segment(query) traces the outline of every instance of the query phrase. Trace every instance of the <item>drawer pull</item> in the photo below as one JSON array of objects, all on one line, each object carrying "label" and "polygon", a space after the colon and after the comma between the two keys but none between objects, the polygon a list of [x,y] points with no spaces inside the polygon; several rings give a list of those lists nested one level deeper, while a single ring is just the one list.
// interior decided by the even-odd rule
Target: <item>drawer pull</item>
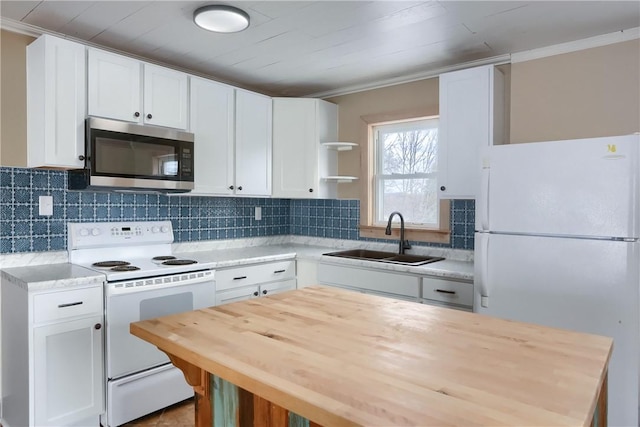
[{"label": "drawer pull", "polygon": [[285,269],[281,269],[283,270],[278,270],[274,271],[274,274],[282,273],[286,271]]},{"label": "drawer pull", "polygon": [[246,276],[240,276],[238,277],[234,277],[233,280],[238,280],[245,279],[248,277]]},{"label": "drawer pull", "polygon": [[61,304],[58,305],[58,308],[63,308],[80,305],[84,303],[82,301],[78,301],[78,302],[69,303]]},{"label": "drawer pull", "polygon": [[454,295],[457,293],[454,291],[438,289],[435,289],[435,292],[443,293],[453,295]]}]

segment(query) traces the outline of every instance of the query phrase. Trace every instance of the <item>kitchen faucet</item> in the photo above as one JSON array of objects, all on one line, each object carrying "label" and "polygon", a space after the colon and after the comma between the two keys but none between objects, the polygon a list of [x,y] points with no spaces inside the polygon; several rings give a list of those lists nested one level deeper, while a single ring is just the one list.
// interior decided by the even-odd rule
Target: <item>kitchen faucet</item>
[{"label": "kitchen faucet", "polygon": [[408,241],[409,240],[405,240],[404,235],[405,228],[404,227],[404,219],[401,213],[397,211],[393,211],[389,216],[388,223],[385,232],[386,235],[391,235],[391,226],[393,217],[397,214],[400,218],[400,233],[399,250],[399,254],[404,254],[406,249],[411,249],[411,246]]}]

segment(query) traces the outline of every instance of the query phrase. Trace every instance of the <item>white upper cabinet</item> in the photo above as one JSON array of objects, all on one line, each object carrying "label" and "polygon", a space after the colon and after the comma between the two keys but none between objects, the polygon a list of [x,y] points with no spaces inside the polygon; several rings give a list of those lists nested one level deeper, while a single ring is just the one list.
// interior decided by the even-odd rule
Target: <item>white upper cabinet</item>
[{"label": "white upper cabinet", "polygon": [[194,149],[196,154],[194,169],[195,174],[193,194],[234,194],[233,186],[234,182],[234,87],[195,77],[190,77],[190,84],[191,95],[190,100],[190,122],[189,131],[195,134]]},{"label": "white upper cabinet", "polygon": [[322,145],[324,143],[337,141],[338,125],[338,109],[336,105],[319,99],[301,98],[274,98],[273,137],[274,160],[273,181],[273,196],[291,198],[337,198],[337,182],[325,178],[337,175],[337,151],[332,145]]},{"label": "white upper cabinet", "polygon": [[88,53],[88,115],[126,121],[143,124],[148,124],[181,129],[187,129],[187,110],[188,79],[185,73],[141,62],[137,60],[97,49],[89,48]]},{"label": "white upper cabinet", "polygon": [[134,59],[96,49],[88,48],[88,115],[108,118],[138,123],[142,121],[141,96],[142,91],[141,84],[141,62]]},{"label": "white upper cabinet", "polygon": [[251,196],[271,196],[272,170],[272,102],[271,97],[238,89],[236,89],[235,124],[235,180],[233,184],[235,194]]},{"label": "white upper cabinet", "polygon": [[180,129],[186,129],[188,124],[187,109],[188,78],[186,74],[173,70],[149,64],[144,64],[144,123]]},{"label": "white upper cabinet", "polygon": [[272,129],[272,102],[270,97],[238,89],[219,83],[191,76],[190,81],[191,90],[189,131],[195,134],[195,187],[191,194],[216,195],[265,196],[271,195]]},{"label": "white upper cabinet", "polygon": [[439,106],[440,110],[439,127],[438,192],[440,199],[473,199],[478,194],[483,150],[490,145],[503,143],[504,105],[504,75],[492,65],[441,74],[439,78]]},{"label": "white upper cabinet", "polygon": [[84,166],[84,121],[86,113],[86,93],[85,77],[86,73],[85,46],[49,35],[43,35],[33,42],[27,48],[27,167],[43,167],[80,168]]}]

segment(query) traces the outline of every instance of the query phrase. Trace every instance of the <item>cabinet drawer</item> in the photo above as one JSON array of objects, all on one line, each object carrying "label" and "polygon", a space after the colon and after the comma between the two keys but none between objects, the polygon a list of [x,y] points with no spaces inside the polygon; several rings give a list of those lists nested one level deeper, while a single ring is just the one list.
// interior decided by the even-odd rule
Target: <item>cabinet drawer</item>
[{"label": "cabinet drawer", "polygon": [[65,291],[60,291],[43,294],[38,294],[34,296],[33,304],[34,310],[34,323],[39,323],[86,315],[102,315],[103,309],[102,287],[93,287],[91,288],[77,289]]},{"label": "cabinet drawer", "polygon": [[462,282],[428,277],[424,277],[422,284],[422,298],[426,300],[432,300],[469,307],[473,307],[473,284],[468,282]]},{"label": "cabinet drawer", "polygon": [[267,282],[291,279],[295,278],[295,261],[289,260],[270,263],[246,266],[220,270],[216,270],[216,289],[221,290]]},{"label": "cabinet drawer", "polygon": [[388,294],[399,295],[412,298],[419,298],[420,288],[420,277],[407,275],[396,273],[391,273],[380,270],[373,270],[328,264],[320,263],[318,269],[318,282],[322,284],[345,286],[357,289],[381,292]]}]

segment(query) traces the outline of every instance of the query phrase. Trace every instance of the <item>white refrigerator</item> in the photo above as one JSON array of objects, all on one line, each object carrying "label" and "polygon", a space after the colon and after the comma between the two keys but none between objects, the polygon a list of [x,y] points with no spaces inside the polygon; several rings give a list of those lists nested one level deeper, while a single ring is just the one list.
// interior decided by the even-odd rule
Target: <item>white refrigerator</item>
[{"label": "white refrigerator", "polygon": [[476,203],[474,311],[481,314],[613,337],[614,343],[608,379],[608,421],[610,426],[639,426],[640,322],[639,315],[640,257],[640,135],[614,137],[493,146],[487,152],[483,165],[480,196]]}]

